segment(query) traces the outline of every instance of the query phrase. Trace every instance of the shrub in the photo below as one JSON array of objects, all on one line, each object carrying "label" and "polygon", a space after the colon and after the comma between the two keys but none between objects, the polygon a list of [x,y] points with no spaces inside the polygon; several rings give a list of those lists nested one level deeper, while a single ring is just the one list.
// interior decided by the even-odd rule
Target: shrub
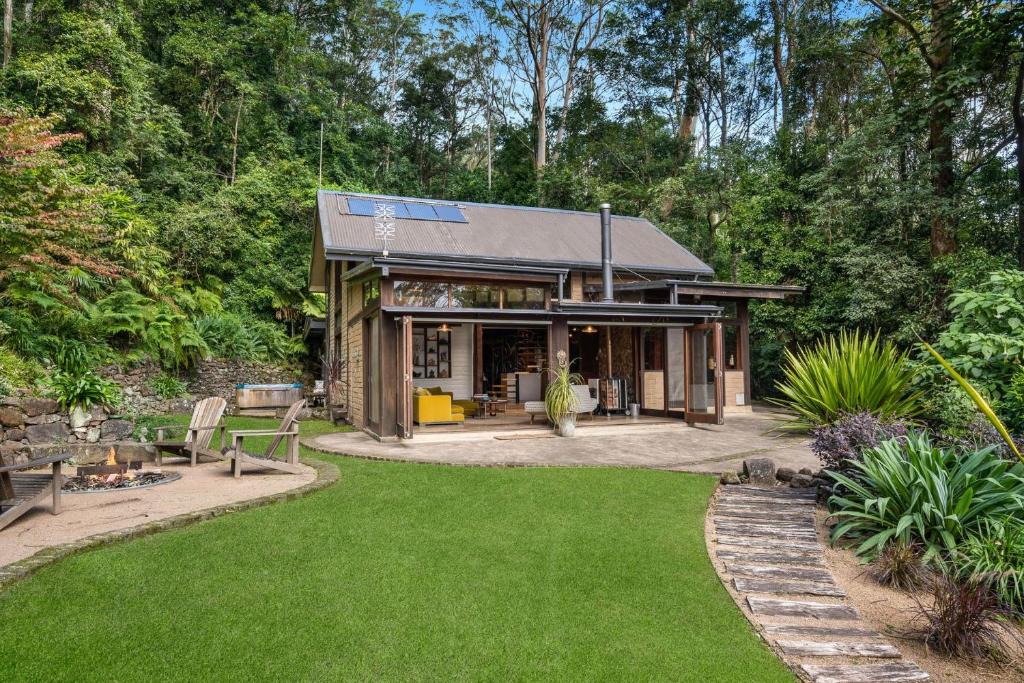
[{"label": "shrub", "polygon": [[907,424],[903,421],[884,422],[871,413],[863,412],[853,415],[843,415],[832,424],[818,426],[811,430],[811,448],[825,468],[841,470],[847,466],[846,461],[858,460],[863,450],[877,446],[883,441],[907,435]]},{"label": "shrub", "polygon": [[22,357],[6,347],[0,344],[0,396],[9,395],[14,389],[34,386],[38,378],[42,374],[42,370],[36,362]]},{"label": "shrub", "polygon": [[922,563],[920,547],[915,544],[907,544],[896,540],[885,545],[872,566],[872,572],[881,583],[902,590],[910,590],[920,587],[928,573]]},{"label": "shrub", "polygon": [[[998,399],[1005,394],[1016,371],[1024,360],[1024,270],[1002,270],[990,273],[987,282],[975,289],[957,291],[949,298],[948,305],[951,321],[940,334],[935,346],[957,371],[977,385],[987,396]],[[939,369],[929,363],[924,369],[924,373],[934,373]]]},{"label": "shrub", "polygon": [[120,387],[115,383],[101,377],[91,370],[76,374],[57,371],[49,379],[50,395],[57,400],[64,410],[71,410],[77,408],[88,409],[94,405],[107,406],[117,406],[120,402]]},{"label": "shrub", "polygon": [[929,393],[928,397],[925,401],[923,413],[927,418],[928,422],[938,431],[953,438],[971,434],[971,426],[979,414],[978,409],[964,390],[954,383],[946,381]]},{"label": "shrub", "polygon": [[833,511],[830,516],[839,522],[830,533],[833,543],[845,540],[860,542],[855,553],[867,559],[874,559],[888,542],[919,543],[923,546],[922,562],[942,565],[970,533],[980,531],[983,519],[1024,513],[1024,464],[1013,464],[999,457],[992,446],[960,457],[956,450],[935,446],[926,432],[890,440],[864,452],[862,460],[852,462],[850,476],[832,471],[828,473],[847,490],[830,498]]},{"label": "shrub", "polygon": [[921,410],[921,394],[912,388],[915,371],[907,361],[907,354],[899,351],[891,342],[881,342],[878,335],[863,335],[859,332],[842,332],[836,337],[830,337],[809,348],[803,348],[794,353],[787,351],[784,379],[776,385],[783,397],[772,401],[797,414],[788,427],[795,429],[809,429],[815,426],[832,423],[845,414],[869,412],[886,420],[915,417]]},{"label": "shrub", "polygon": [[1015,433],[1024,433],[1024,367],[1020,367],[1011,380],[1009,388],[998,405],[998,412],[1005,422],[1009,430]]},{"label": "shrub", "polygon": [[1008,518],[1004,520],[990,519],[983,520],[977,532],[970,534],[959,550],[954,561],[956,575],[962,580],[984,578],[989,581],[1000,603],[1018,615],[1024,615],[1024,522]]},{"label": "shrub", "polygon": [[187,384],[171,374],[164,372],[151,378],[148,382],[148,386],[162,399],[171,399],[183,396],[187,394]]},{"label": "shrub", "polygon": [[954,577],[939,574],[933,577],[932,591],[933,599],[931,606],[918,603],[918,609],[926,624],[925,640],[929,645],[942,652],[953,656],[962,657],[1003,659],[1006,641],[1020,639],[1008,625],[1007,619],[1010,615],[1007,609],[1000,604],[987,579],[960,581]]}]

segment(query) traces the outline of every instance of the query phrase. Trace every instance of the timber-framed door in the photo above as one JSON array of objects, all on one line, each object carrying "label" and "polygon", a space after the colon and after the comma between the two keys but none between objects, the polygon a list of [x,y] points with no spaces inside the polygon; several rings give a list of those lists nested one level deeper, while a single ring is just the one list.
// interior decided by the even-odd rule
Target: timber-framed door
[{"label": "timber-framed door", "polygon": [[397,431],[399,438],[413,438],[413,368],[412,317],[404,316],[398,320],[398,341],[397,345],[398,355],[398,370]]},{"label": "timber-framed door", "polygon": [[685,420],[690,423],[700,423],[723,424],[724,391],[723,356],[723,336],[721,323],[705,323],[686,328],[685,345],[685,367],[687,378],[687,387],[685,399]]}]

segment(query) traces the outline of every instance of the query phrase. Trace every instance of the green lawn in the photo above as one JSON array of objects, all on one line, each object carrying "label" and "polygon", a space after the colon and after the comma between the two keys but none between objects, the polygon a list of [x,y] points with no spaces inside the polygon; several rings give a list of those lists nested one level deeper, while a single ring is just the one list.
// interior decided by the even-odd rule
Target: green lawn
[{"label": "green lawn", "polygon": [[[703,516],[714,479],[668,472],[604,469],[484,469],[378,462],[320,456],[335,462],[342,472],[338,484],[300,500],[252,510],[71,557],[0,594],[0,679],[7,681],[162,680],[630,680],[757,681],[794,680],[756,637],[714,574],[703,542]],[[306,433],[328,430],[325,423],[305,422]],[[267,426],[272,420],[244,420],[244,427]]]}]

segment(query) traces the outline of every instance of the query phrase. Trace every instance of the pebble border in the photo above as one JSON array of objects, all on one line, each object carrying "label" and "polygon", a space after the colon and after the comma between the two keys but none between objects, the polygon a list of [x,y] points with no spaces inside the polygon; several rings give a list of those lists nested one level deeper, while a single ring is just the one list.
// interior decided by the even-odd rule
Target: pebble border
[{"label": "pebble border", "polygon": [[231,513],[297,499],[330,486],[338,480],[340,473],[337,465],[313,458],[302,458],[301,462],[315,469],[317,475],[314,480],[302,486],[281,492],[189,512],[127,528],[93,535],[71,542],[45,548],[26,558],[0,567],[0,591],[4,591],[17,582],[30,576],[41,569],[61,559],[77,553],[185,526]]}]

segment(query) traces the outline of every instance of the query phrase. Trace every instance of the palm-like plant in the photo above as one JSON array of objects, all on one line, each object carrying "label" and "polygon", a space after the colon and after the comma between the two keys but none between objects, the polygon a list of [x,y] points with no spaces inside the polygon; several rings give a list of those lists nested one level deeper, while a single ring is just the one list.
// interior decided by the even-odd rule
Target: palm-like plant
[{"label": "palm-like plant", "polygon": [[571,371],[571,363],[567,358],[565,351],[559,351],[556,355],[558,367],[550,370],[551,380],[545,392],[545,409],[548,419],[557,426],[562,420],[575,414],[579,407],[579,400],[573,388],[574,385],[583,384],[583,377],[578,373]]},{"label": "palm-like plant", "polygon": [[869,412],[883,419],[915,417],[921,410],[922,393],[912,388],[915,371],[908,363],[908,353],[899,351],[891,342],[881,342],[878,334],[872,335],[843,331],[837,336],[824,339],[814,346],[793,352],[787,350],[784,379],[776,385],[782,397],[771,401],[795,413],[796,417],[785,426],[790,429],[805,430],[820,425],[831,423],[843,415]]}]

